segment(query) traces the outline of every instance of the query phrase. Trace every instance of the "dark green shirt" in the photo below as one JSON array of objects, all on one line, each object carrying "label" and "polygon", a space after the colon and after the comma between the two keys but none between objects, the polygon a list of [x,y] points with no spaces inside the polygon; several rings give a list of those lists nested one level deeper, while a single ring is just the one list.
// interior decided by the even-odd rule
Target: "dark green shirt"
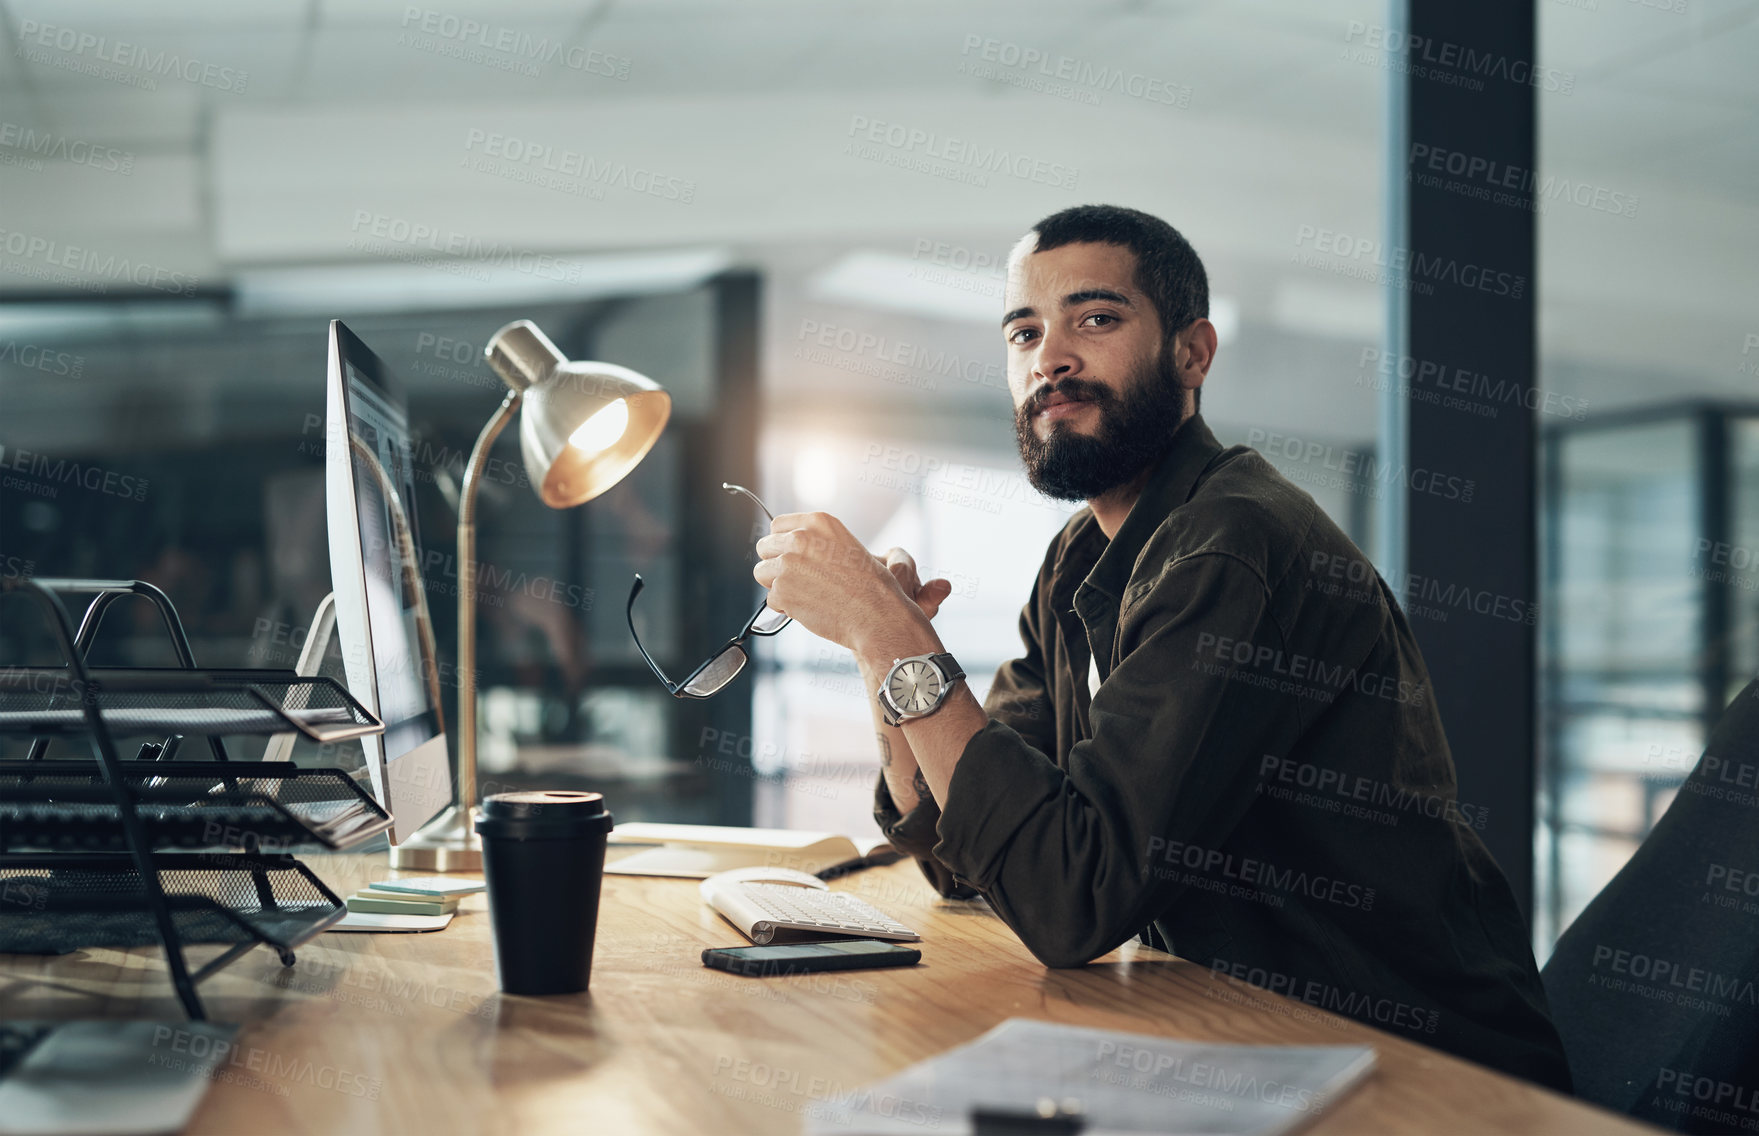
[{"label": "dark green shirt", "polygon": [[1250,983],[1543,1084],[1567,1090],[1569,1076],[1519,910],[1506,880],[1477,834],[1486,814],[1456,798],[1455,771],[1424,662],[1397,601],[1361,552],[1308,496],[1248,447],[1222,448],[1199,416],[1182,426],[1113,540],[1107,541],[1089,509],[1078,511],[1050,546],[1019,624],[1024,653],[1001,666],[984,703],[990,721],[964,747],[941,811],[930,798],[900,818],[881,777],[874,811],[888,837],[916,860],[943,896],[981,895],[1046,966],[1079,966],[1136,937],[1208,968],[1207,990],[1225,1000]]}]

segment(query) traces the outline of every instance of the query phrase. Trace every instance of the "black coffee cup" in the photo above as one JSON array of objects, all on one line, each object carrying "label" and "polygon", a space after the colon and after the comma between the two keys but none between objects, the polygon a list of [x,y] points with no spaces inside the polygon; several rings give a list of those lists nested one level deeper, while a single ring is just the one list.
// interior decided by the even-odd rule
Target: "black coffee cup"
[{"label": "black coffee cup", "polygon": [[565,791],[525,791],[491,795],[482,802],[474,830],[480,835],[500,987],[509,994],[539,995],[582,992],[588,988],[607,841],[614,822],[599,793]]}]

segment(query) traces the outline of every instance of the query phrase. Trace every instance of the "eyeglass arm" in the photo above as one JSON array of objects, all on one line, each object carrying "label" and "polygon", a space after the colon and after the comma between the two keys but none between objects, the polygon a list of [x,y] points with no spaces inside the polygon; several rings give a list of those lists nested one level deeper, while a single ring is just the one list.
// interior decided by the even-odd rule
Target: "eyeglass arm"
[{"label": "eyeglass arm", "polygon": [[672,695],[677,696],[679,686],[669,679],[651,656],[641,641],[633,620],[633,609],[636,598],[642,591],[645,585],[641,575],[636,573],[626,608],[626,617],[632,637],[642,657],[655,675]]},{"label": "eyeglass arm", "polygon": [[724,490],[743,494],[752,500],[765,514],[770,520],[774,521],[774,515],[761,500],[751,490],[724,481],[721,486]]}]

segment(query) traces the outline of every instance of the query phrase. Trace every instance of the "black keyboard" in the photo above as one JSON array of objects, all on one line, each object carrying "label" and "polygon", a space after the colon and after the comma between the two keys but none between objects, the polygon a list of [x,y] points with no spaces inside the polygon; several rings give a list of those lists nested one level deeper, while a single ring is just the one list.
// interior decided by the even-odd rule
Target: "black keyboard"
[{"label": "black keyboard", "polygon": [[54,1027],[51,1023],[0,1021],[0,1081],[9,1075],[12,1069],[28,1055]]}]

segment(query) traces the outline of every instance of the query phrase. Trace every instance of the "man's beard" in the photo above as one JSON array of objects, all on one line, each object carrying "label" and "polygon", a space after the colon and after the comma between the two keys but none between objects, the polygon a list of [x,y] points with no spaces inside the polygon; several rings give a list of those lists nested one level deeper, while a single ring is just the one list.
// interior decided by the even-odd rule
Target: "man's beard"
[{"label": "man's beard", "polygon": [[[1029,482],[1042,494],[1056,500],[1087,501],[1132,481],[1163,454],[1181,420],[1185,396],[1166,360],[1170,354],[1164,348],[1154,361],[1132,373],[1121,396],[1103,384],[1069,377],[1039,389],[1015,414],[1017,439]],[[1099,419],[1097,431],[1090,436],[1059,420],[1051,420],[1047,438],[1038,437],[1032,417],[1053,393],[1095,403]]]}]

